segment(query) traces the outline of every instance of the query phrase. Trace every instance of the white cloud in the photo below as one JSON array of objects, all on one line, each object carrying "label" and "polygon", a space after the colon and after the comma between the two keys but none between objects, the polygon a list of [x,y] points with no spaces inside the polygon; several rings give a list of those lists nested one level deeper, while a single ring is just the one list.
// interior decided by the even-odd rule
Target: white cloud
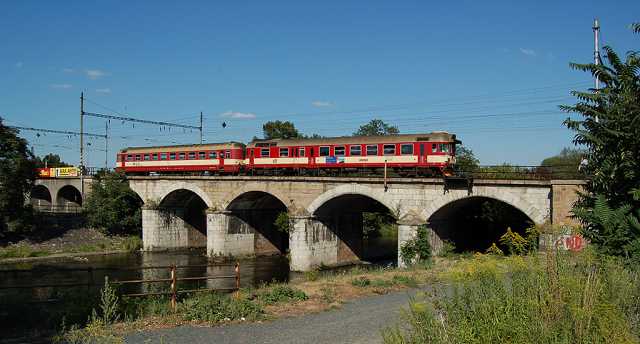
[{"label": "white cloud", "polygon": [[24,63],[20,61],[16,63],[15,66],[17,68],[22,68],[24,64]]},{"label": "white cloud", "polygon": [[111,93],[111,89],[109,88],[101,88],[94,90],[98,93],[106,94],[110,94]]},{"label": "white cloud", "polygon": [[70,68],[63,68],[62,71],[66,73],[73,73],[74,71],[74,69]]},{"label": "white cloud", "polygon": [[317,100],[310,103],[315,107],[329,107],[333,106],[333,103],[326,101],[321,101]]},{"label": "white cloud", "polygon": [[228,111],[223,113],[219,116],[223,117],[239,119],[252,119],[257,117],[254,113],[246,113],[240,112]]},{"label": "white cloud", "polygon": [[54,89],[68,89],[72,88],[72,85],[70,84],[51,84],[50,87]]},{"label": "white cloud", "polygon": [[534,50],[526,48],[519,48],[520,52],[526,55],[531,56],[536,56],[537,54]]},{"label": "white cloud", "polygon": [[93,69],[89,70],[86,70],[85,72],[88,78],[95,80],[107,75],[105,72],[97,69]]}]

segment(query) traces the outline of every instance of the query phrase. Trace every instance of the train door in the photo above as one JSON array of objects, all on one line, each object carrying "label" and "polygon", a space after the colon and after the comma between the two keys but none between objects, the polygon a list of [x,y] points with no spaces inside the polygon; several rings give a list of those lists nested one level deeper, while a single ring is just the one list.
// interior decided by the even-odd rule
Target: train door
[{"label": "train door", "polygon": [[426,148],[424,143],[421,143],[420,146],[419,160],[419,164],[424,164],[426,161]]},{"label": "train door", "polygon": [[309,149],[308,156],[308,164],[312,167],[316,166],[315,165],[315,160],[314,147],[310,147]]},{"label": "train door", "polygon": [[219,167],[218,170],[220,171],[224,171],[224,159],[225,161],[224,151],[219,149],[218,154]]}]

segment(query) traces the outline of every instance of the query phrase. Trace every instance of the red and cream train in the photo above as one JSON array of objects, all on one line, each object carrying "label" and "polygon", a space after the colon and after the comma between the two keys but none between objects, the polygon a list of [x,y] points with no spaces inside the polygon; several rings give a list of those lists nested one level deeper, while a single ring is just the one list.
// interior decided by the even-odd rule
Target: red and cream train
[{"label": "red and cream train", "polygon": [[254,174],[288,171],[293,172],[335,171],[339,169],[350,170],[372,170],[386,167],[400,173],[414,173],[420,175],[438,175],[447,174],[455,163],[455,151],[458,141],[455,135],[444,132],[431,132],[433,133],[383,136],[344,137],[309,139],[287,139],[257,140],[246,145],[234,142],[211,144],[146,147],[132,147],[121,150],[117,156],[117,169],[129,174],[180,173],[190,172],[203,173],[237,174],[241,173]]}]

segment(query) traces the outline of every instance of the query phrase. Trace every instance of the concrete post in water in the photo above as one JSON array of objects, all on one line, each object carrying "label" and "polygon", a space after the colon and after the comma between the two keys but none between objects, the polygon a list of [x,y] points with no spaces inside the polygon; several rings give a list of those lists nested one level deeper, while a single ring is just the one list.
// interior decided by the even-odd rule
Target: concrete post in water
[{"label": "concrete post in water", "polygon": [[290,269],[293,271],[308,271],[321,265],[336,265],[338,258],[338,237],[328,228],[322,223],[311,216],[307,215],[290,215],[291,227],[289,235],[290,263]]}]

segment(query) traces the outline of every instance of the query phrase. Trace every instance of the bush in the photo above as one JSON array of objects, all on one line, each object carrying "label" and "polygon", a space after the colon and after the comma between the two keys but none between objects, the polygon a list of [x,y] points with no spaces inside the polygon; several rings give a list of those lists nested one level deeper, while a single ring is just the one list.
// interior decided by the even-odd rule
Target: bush
[{"label": "bush", "polygon": [[139,236],[131,235],[133,236],[128,236],[124,238],[122,243],[123,249],[129,252],[134,252],[139,250],[142,246],[142,240]]},{"label": "bush", "polygon": [[100,229],[108,233],[115,234],[130,233],[139,234],[141,230],[141,211],[142,201],[134,191],[129,186],[125,175],[118,173],[106,173],[96,177],[93,182],[92,187],[92,191],[87,198],[84,206],[89,226]]},{"label": "bush", "polygon": [[250,320],[258,319],[262,315],[263,311],[260,305],[245,298],[241,297],[236,298],[228,295],[222,295],[218,293],[205,293],[191,296],[180,303],[179,308],[185,320],[195,320],[211,322],[216,322],[245,319]]},{"label": "bush", "polygon": [[277,285],[270,287],[266,290],[263,291],[258,294],[258,299],[266,304],[273,304],[281,302],[290,301],[303,301],[308,299],[308,296],[302,291],[298,289],[289,286],[285,284],[277,284]]},{"label": "bush", "polygon": [[637,269],[628,269],[618,260],[606,257],[599,258],[588,252],[575,256],[565,253],[555,255],[551,252],[545,262],[532,258],[515,257],[501,258],[482,256],[462,263],[450,273],[454,290],[447,290],[431,299],[423,295],[413,300],[403,316],[407,325],[405,329],[395,328],[386,329],[383,333],[384,343],[622,343],[636,343],[640,334],[640,275]]},{"label": "bush", "polygon": [[431,247],[429,241],[429,231],[431,230],[424,225],[418,226],[417,235],[415,238],[404,243],[400,250],[400,255],[403,262],[408,265],[419,263],[428,262],[431,257]]},{"label": "bush", "polygon": [[351,280],[351,284],[354,286],[361,287],[366,287],[370,285],[371,284],[371,280],[369,278],[362,276],[360,277],[358,277]]}]

